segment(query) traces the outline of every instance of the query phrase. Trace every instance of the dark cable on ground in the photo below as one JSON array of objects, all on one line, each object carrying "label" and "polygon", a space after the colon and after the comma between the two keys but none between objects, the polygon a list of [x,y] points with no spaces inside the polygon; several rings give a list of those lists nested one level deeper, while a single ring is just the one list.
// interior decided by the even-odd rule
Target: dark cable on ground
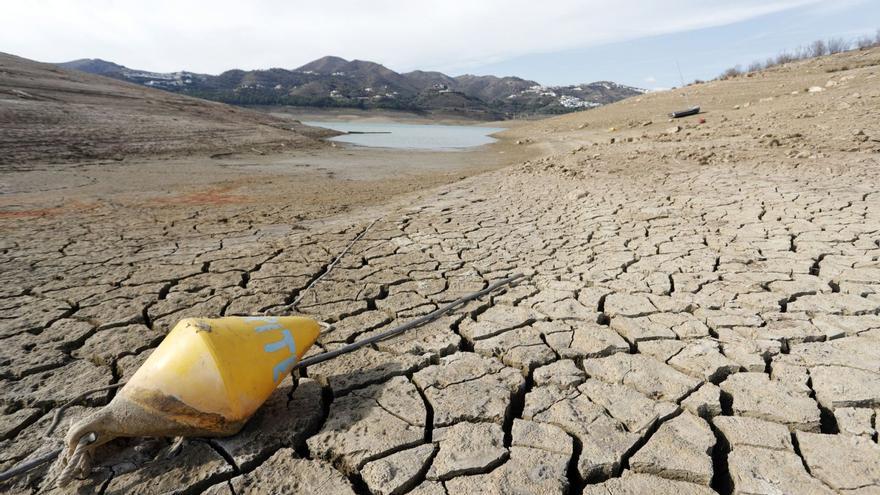
[{"label": "dark cable on ground", "polygon": [[428,323],[447,313],[459,305],[473,300],[526,276],[520,273],[499,281],[482,290],[460,298],[428,314],[375,336],[305,359],[294,365],[293,370],[295,370],[326,361],[340,355],[348,353],[374,343],[400,334],[408,330]]}]

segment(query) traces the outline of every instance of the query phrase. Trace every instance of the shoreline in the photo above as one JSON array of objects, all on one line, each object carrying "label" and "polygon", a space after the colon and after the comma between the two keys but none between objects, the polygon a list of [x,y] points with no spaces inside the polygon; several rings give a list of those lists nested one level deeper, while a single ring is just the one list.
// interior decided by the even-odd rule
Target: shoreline
[{"label": "shoreline", "polygon": [[482,173],[520,163],[532,155],[507,136],[495,134],[496,142],[462,150],[421,150],[367,147],[327,141],[325,146],[280,152],[258,153],[258,149],[220,154],[191,153],[184,156],[166,156],[158,158],[132,157],[122,162],[110,160],[80,161],[62,164],[28,163],[19,169],[4,172],[3,190],[0,196],[0,221],[51,215],[79,214],[111,205],[151,209],[190,209],[204,206],[230,208],[254,208],[264,198],[296,197],[292,205],[305,218],[316,219],[362,206],[388,202],[401,195],[428,189]]}]

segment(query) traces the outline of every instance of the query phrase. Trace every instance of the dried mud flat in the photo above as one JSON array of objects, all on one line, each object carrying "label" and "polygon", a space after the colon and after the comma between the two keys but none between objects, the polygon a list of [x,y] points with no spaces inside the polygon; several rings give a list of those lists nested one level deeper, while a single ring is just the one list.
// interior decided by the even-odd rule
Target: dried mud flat
[{"label": "dried mud flat", "polygon": [[[880,404],[880,138],[880,51],[870,50],[783,67],[763,74],[689,88],[709,113],[671,124],[661,114],[681,104],[676,94],[651,94],[594,111],[537,122],[508,132],[541,158],[345,214],[309,222],[293,217],[289,208],[259,204],[189,205],[148,209],[114,204],[60,214],[3,220],[0,405],[3,409],[0,469],[56,446],[67,425],[109,399],[102,396],[69,411],[54,438],[42,434],[55,408],[88,388],[127,379],[178,319],[191,315],[288,314],[292,300],[359,234],[365,235],[295,309],[334,323],[313,353],[362,339],[520,270],[531,278],[421,329],[309,369],[295,389],[288,380],[239,436],[220,440],[193,440],[172,460],[162,457],[167,441],[119,443],[96,459],[96,474],[66,491],[113,493],[617,493],[877,493],[880,488],[880,449],[876,437]],[[7,492],[51,491],[51,474],[43,470],[1,486]]]}]

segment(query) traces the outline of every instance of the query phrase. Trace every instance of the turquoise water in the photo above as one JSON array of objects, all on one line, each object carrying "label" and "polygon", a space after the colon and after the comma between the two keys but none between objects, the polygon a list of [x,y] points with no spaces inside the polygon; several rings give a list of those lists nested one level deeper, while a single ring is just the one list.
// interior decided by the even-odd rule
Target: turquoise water
[{"label": "turquoise water", "polygon": [[326,122],[306,121],[307,125],[327,128],[344,132],[381,132],[381,134],[349,134],[332,137],[331,141],[343,142],[361,146],[391,148],[435,150],[455,150],[488,144],[497,141],[490,134],[504,130],[500,128],[465,125],[410,124],[377,122]]}]

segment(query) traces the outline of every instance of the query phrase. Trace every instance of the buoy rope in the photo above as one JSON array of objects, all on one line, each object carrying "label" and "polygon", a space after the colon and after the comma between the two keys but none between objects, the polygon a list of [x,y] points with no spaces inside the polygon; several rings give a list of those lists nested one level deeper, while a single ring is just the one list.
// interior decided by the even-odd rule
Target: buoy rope
[{"label": "buoy rope", "polygon": [[387,331],[359,341],[341,347],[334,350],[325,352],[303,360],[295,364],[291,370],[295,370],[319,363],[356,350],[371,344],[393,337],[413,328],[422,326],[442,316],[458,306],[465,303],[478,298],[524,277],[524,274],[519,273],[494,283],[482,290],[464,296],[428,314]]},{"label": "buoy rope", "polygon": [[88,447],[97,440],[97,436],[93,431],[81,437],[78,442],[77,445],[69,459],[61,458],[60,461],[64,466],[56,481],[56,486],[61,487],[65,486],[78,475],[87,476],[91,468],[91,455]]},{"label": "buoy rope", "polygon": [[118,383],[100,387],[85,391],[75,398],[69,401],[56,409],[52,421],[46,430],[45,435],[48,436],[52,434],[55,428],[59,423],[65,410],[70,407],[80,402],[93,393],[114,389],[122,386],[126,383],[124,381]]},{"label": "buoy rope", "polygon": [[347,245],[342,252],[339,253],[319,276],[307,285],[304,289],[300,291],[296,299],[289,305],[295,310],[297,306],[302,300],[307,292],[312,288],[330,272],[341,259],[356,243],[364,237],[369,230],[382,217],[378,217],[371,222],[366,228]]},{"label": "buoy rope", "polygon": [[[7,470],[0,473],[0,482],[10,479],[17,475],[28,472],[42,465],[54,460],[63,452],[64,448],[58,448],[36,458],[21,463]],[[126,382],[120,382],[115,384],[99,387],[85,391],[75,398],[60,406],[56,409],[51,422],[44,433],[45,437],[49,437],[61,421],[64,411],[70,407],[80,402],[93,393],[114,389],[123,386]]]}]

